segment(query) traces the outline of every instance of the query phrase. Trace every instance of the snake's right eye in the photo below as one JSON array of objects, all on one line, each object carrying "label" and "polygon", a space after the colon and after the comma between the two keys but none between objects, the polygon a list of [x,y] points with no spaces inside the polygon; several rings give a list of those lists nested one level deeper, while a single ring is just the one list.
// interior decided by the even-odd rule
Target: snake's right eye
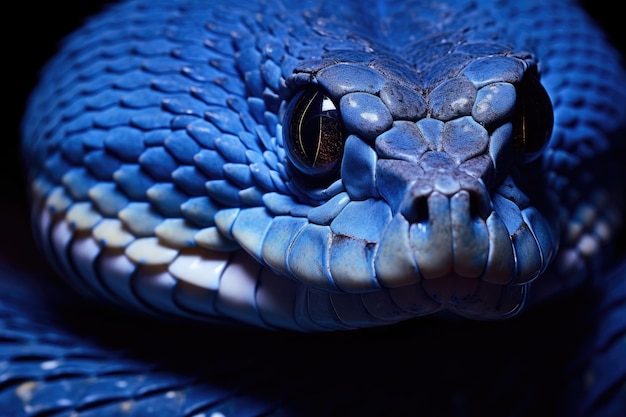
[{"label": "snake's right eye", "polygon": [[288,159],[297,170],[306,175],[316,177],[329,177],[337,172],[341,164],[346,136],[342,124],[340,115],[337,107],[330,97],[320,88],[309,87],[298,92],[293,98],[287,107],[283,124],[283,137]]},{"label": "snake's right eye", "polygon": [[526,74],[519,84],[516,85],[517,99],[513,125],[514,129],[513,141],[514,147],[517,153],[523,155],[524,160],[528,162],[537,158],[544,150],[551,136],[553,127],[553,109],[550,98],[538,79],[533,74]]}]

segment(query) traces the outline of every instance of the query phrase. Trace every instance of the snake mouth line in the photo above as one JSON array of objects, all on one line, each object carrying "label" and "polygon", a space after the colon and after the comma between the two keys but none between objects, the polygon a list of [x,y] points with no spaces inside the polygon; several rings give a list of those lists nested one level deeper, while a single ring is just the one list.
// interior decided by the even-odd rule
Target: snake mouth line
[{"label": "snake mouth line", "polygon": [[[506,221],[497,209],[507,206],[512,211],[511,204],[501,201],[496,202],[497,207],[486,215],[478,215],[471,205],[471,195],[466,191],[461,191],[449,197],[436,192],[425,197],[414,200],[413,206],[419,206],[410,212],[410,217],[405,216],[405,211],[398,212],[387,226],[378,247],[374,261],[378,279],[386,286],[408,285],[418,279],[434,279],[454,273],[460,277],[481,278],[486,281],[499,285],[516,284],[528,282],[537,277],[547,264],[555,248],[553,234],[546,220],[531,206],[518,211],[516,222]],[[432,215],[415,214],[427,212]],[[544,231],[548,237],[541,237]]]},{"label": "snake mouth line", "polygon": [[478,279],[472,279],[452,273],[441,278],[430,280],[421,281],[421,288],[432,300],[440,305],[441,311],[454,313],[462,317],[484,319],[502,319],[510,317],[521,311],[526,301],[528,284],[502,286]]},{"label": "snake mouth line", "polygon": [[[463,191],[450,197],[434,194],[427,198],[428,209],[439,210],[435,221],[424,220],[413,224],[400,213],[394,217],[389,229],[390,235],[383,238],[376,257],[378,277],[385,285],[418,285],[425,295],[439,306],[441,310],[472,318],[505,318],[514,315],[524,307],[530,283],[544,271],[556,250],[553,230],[535,208],[529,207],[519,210],[518,222],[506,222],[498,212],[506,202],[498,197],[493,211],[485,218],[468,210],[469,193]],[[413,274],[402,273],[401,264],[413,263]],[[411,256],[396,255],[403,250]]]}]

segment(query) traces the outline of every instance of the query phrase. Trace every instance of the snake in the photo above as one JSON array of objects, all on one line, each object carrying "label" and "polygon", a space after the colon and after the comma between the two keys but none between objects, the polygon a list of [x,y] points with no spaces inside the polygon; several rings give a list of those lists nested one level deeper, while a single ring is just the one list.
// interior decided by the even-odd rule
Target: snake
[{"label": "snake", "polygon": [[65,39],[43,70],[23,116],[21,150],[37,252],[51,267],[27,274],[7,264],[0,306],[0,404],[14,416],[132,416],[475,415],[549,415],[617,416],[626,410],[626,268],[617,248],[625,210],[626,74],[619,50],[579,3],[560,1],[453,0],[449,1],[168,1],[127,0],[110,3]]}]

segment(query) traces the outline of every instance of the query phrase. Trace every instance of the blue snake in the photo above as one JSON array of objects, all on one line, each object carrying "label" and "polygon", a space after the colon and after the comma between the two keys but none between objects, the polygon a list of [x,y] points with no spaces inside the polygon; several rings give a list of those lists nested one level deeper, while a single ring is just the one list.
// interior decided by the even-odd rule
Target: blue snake
[{"label": "blue snake", "polygon": [[[37,271],[31,278],[7,267],[0,310],[0,404],[14,416],[78,416],[131,415],[188,416],[377,415],[570,415],[619,416],[626,410],[626,266],[615,257],[616,240],[624,218],[626,125],[626,73],[619,53],[581,6],[561,1],[350,1],[136,1],[113,3],[67,38],[43,71],[24,116],[22,148],[35,240],[56,275]],[[73,290],[54,281],[58,274]]]}]

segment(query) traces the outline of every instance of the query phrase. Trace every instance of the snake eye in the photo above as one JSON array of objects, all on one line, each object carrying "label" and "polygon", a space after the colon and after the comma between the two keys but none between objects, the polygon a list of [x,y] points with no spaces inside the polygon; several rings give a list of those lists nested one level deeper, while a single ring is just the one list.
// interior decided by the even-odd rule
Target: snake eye
[{"label": "snake eye", "polygon": [[326,177],[336,173],[341,162],[345,140],[345,136],[338,110],[332,100],[320,88],[310,87],[296,94],[287,108],[283,125],[284,139],[288,159],[300,173],[317,177]]},{"label": "snake eye", "polygon": [[517,100],[513,123],[514,128],[513,139],[513,145],[516,152],[522,155],[525,161],[529,162],[535,159],[541,154],[551,137],[553,125],[553,109],[549,96],[537,78],[531,74],[527,74],[516,87],[517,95]]}]

